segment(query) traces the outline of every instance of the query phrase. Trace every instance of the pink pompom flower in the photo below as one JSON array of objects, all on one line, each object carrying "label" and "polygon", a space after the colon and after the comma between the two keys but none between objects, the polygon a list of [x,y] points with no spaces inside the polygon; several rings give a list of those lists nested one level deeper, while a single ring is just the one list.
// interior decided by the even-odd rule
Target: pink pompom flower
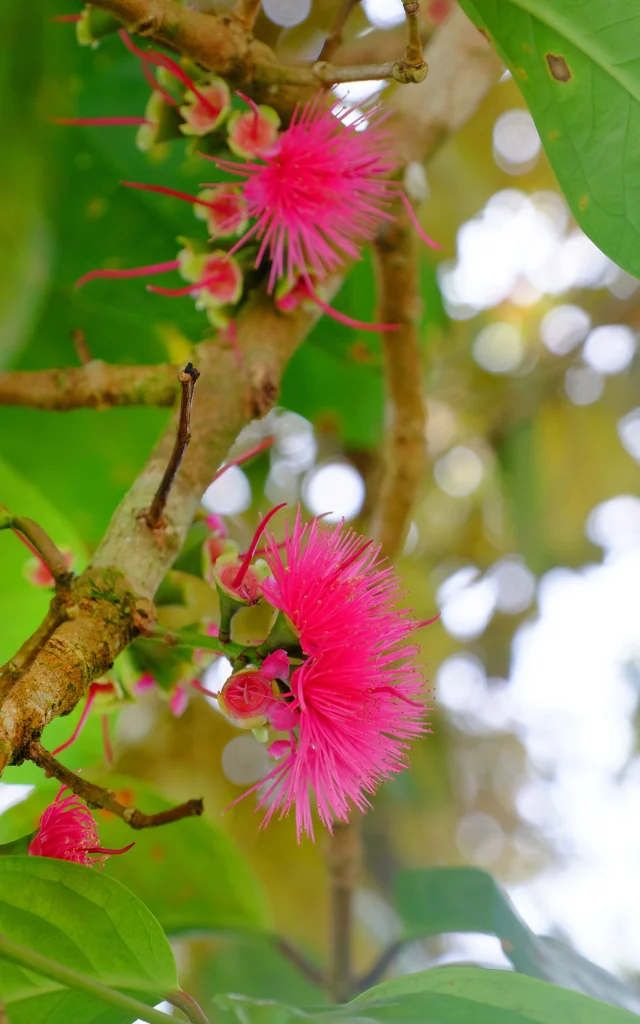
[{"label": "pink pompom flower", "polygon": [[286,277],[292,285],[299,275],[310,281],[310,273],[320,280],[343,267],[345,260],[359,257],[363,245],[373,240],[382,220],[394,220],[387,208],[396,195],[403,200],[416,228],[429,245],[435,245],[423,232],[400,184],[388,178],[400,165],[391,137],[382,126],[382,118],[374,113],[366,127],[364,116],[351,120],[352,111],[336,111],[327,106],[324,97],[319,96],[295,113],[289,126],[268,149],[262,151],[257,159],[244,163],[211,158],[222,169],[237,176],[241,181],[249,215],[255,222],[231,251],[235,251],[255,234],[260,242],[256,267],[268,256],[270,260],[269,290],[273,290],[279,278]]},{"label": "pink pompom flower", "polygon": [[413,640],[420,623],[396,606],[402,592],[395,572],[381,563],[378,550],[342,524],[335,528],[321,528],[317,520],[304,526],[298,512],[292,534],[285,537],[284,552],[267,532],[264,556],[272,575],[261,584],[264,597],[285,615],[307,659],[291,674],[290,691],[267,716],[273,727],[289,733],[289,739],[277,741],[269,750],[280,762],[260,783],[261,795],[258,806],[267,808],[264,825],[279,811],[282,818],[294,807],[298,837],[304,832],[313,837],[312,793],[322,822],[330,831],[335,820],[347,820],[352,806],[364,811],[369,805],[369,797],[383,780],[405,768],[410,740],[430,730],[424,719],[429,707],[417,699],[423,688],[423,677],[413,661],[418,649]]},{"label": "pink pompom flower", "polygon": [[62,786],[55,800],[42,814],[39,828],[28,848],[28,855],[61,859],[101,869],[109,856],[125,853],[133,847],[134,842],[121,849],[108,849],[100,846],[97,824],[86,806],[74,793],[62,798],[67,787]]}]

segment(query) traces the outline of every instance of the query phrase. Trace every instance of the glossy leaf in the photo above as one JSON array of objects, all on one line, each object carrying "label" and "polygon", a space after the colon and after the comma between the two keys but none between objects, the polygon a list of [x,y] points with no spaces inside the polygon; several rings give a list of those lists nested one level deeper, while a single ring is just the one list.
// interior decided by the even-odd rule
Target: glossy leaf
[{"label": "glossy leaf", "polygon": [[[422,1005],[423,1020],[456,1024],[525,1024],[566,1024],[569,1020],[581,1024],[629,1024],[638,1018],[626,1010],[610,1006],[586,996],[517,973],[465,967],[446,967],[416,973],[378,985],[348,1005],[353,1009],[361,1009],[363,1017],[379,1020],[420,1020],[415,1010]],[[386,1000],[386,1006],[375,1005],[382,1000]]]},{"label": "glossy leaf", "polygon": [[[176,968],[168,942],[155,918],[135,896],[116,881],[93,869],[64,861],[31,857],[0,857],[0,932],[13,941],[55,961],[138,998],[152,1006],[163,994],[177,987]],[[0,974],[0,999],[4,1002],[12,1024],[94,1024],[131,1024],[127,1015],[111,1009],[80,992],[64,988],[55,982],[4,960]]]},{"label": "glossy leaf", "polygon": [[461,0],[461,6],[488,36],[509,67],[533,114],[544,148],[573,213],[583,230],[608,256],[632,274],[640,275],[640,194],[636,171],[640,157],[640,11],[628,0],[584,0],[578,4],[573,0]]}]

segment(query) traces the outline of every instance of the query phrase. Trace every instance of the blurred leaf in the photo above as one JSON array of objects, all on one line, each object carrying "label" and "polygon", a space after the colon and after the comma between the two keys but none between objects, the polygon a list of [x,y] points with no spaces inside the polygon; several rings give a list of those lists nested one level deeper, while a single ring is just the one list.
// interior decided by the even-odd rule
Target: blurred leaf
[{"label": "blurred leaf", "polygon": [[200,959],[197,966],[197,981],[189,986],[201,1003],[206,1006],[213,997],[226,992],[237,992],[253,998],[288,1001],[300,1005],[313,1005],[325,1003],[326,999],[324,991],[301,974],[297,967],[278,950],[274,941],[268,938],[219,943]]},{"label": "blurred leaf", "polygon": [[[98,823],[101,842],[107,848],[121,848],[135,839],[136,845],[126,855],[110,858],[105,867],[105,873],[119,880],[147,905],[168,933],[208,930],[263,931],[269,924],[268,900],[265,892],[240,851],[223,830],[204,817],[186,819],[168,826],[134,832],[122,821],[107,812],[97,809],[93,813]],[[53,799],[59,787],[57,782],[50,779],[46,787],[41,787],[22,803],[7,810],[0,817],[0,841],[6,842],[33,830],[43,810]],[[172,805],[139,780],[124,776],[101,776],[92,774],[91,780],[115,790],[120,801],[148,813],[156,813]]]},{"label": "blurred leaf", "polygon": [[[93,869],[57,859],[29,857],[0,858],[0,930],[6,937],[55,961],[139,998],[152,1005],[165,993],[177,987],[177,976],[172,951],[158,923],[144,905],[131,893],[117,882]],[[0,996],[8,1010],[12,1024],[98,1024],[130,1024],[130,1015],[112,1010],[106,1015],[104,1006],[79,991],[64,989],[59,983],[32,973],[11,962],[4,961],[0,973]]]},{"label": "blurred leaf", "polygon": [[573,0],[461,0],[461,5],[478,26],[485,30],[510,69],[532,112],[549,160],[579,225],[608,256],[631,273],[640,275],[640,207],[636,189],[629,186],[640,158],[640,63],[636,46],[640,15],[627,0],[584,0],[578,4]]},{"label": "blurred leaf", "polygon": [[475,868],[447,868],[413,869],[400,872],[396,884],[396,904],[408,938],[426,937],[446,933],[480,933],[497,936],[506,954],[522,972],[543,978],[537,964],[536,937],[521,919],[505,893],[489,873]]},{"label": "blurred leaf", "polygon": [[[536,1022],[540,1024],[566,1024],[570,1020],[580,1024],[628,1024],[638,1018],[625,1010],[610,1006],[577,993],[517,973],[465,967],[445,967],[416,973],[378,985],[349,1004],[351,1011],[361,1009],[363,1018],[379,1020],[420,1020],[419,1011],[422,1006],[422,1020],[438,1024],[448,1022],[455,1024],[509,1024]],[[375,1006],[381,1000],[387,1000],[386,1006]]]}]

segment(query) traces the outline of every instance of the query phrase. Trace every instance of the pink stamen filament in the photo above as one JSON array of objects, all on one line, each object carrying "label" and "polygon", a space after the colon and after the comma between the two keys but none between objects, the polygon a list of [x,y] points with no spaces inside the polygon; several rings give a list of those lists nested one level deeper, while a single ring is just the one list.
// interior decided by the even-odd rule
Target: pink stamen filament
[{"label": "pink stamen filament", "polygon": [[204,277],[199,281],[188,285],[184,287],[175,289],[164,288],[159,286],[149,285],[146,286],[148,291],[159,294],[171,297],[181,297],[201,290],[211,284],[217,283],[220,279],[220,267],[215,272]]},{"label": "pink stamen filament", "polygon": [[309,296],[319,307],[323,312],[335,320],[349,327],[360,330],[382,332],[389,332],[398,330],[401,324],[394,324],[366,323],[355,319],[335,309],[322,300],[316,292],[309,281],[306,282]]},{"label": "pink stamen filament", "polygon": [[396,688],[389,686],[381,686],[375,688],[374,693],[387,693],[395,697],[412,706],[422,708],[426,708],[426,706],[423,702],[411,699],[404,695]]},{"label": "pink stamen filament", "polygon": [[207,207],[214,207],[215,204],[184,192],[161,186],[149,184],[132,182],[121,180],[119,184],[129,188],[155,192],[185,200],[193,204],[201,205]]},{"label": "pink stamen filament", "polygon": [[109,718],[107,714],[103,714],[101,718],[102,736],[106,764],[110,767],[113,763],[113,751],[111,743],[109,728]]},{"label": "pink stamen filament", "polygon": [[88,272],[76,281],[74,287],[77,288],[83,287],[87,282],[95,278],[130,278],[142,276],[153,276],[153,275],[179,269],[180,265],[179,260],[174,260],[163,263],[136,268],[120,269],[99,269]]},{"label": "pink stamen filament", "polygon": [[258,454],[272,446],[275,440],[275,436],[271,435],[262,441],[238,456],[230,460],[221,467],[219,469],[213,477],[212,483],[215,481],[232,466],[238,466],[248,461]]},{"label": "pink stamen filament", "polygon": [[197,680],[192,680],[190,685],[198,691],[209,697],[217,699],[218,694],[208,690]]},{"label": "pink stamen filament", "polygon": [[152,64],[166,69],[190,89],[208,111],[216,117],[219,113],[213,105],[198,89],[193,81],[175,61],[158,51],[151,49],[145,52],[135,45],[126,31],[122,29],[119,33],[121,39],[126,47],[139,58]]},{"label": "pink stamen filament", "polygon": [[74,743],[78,738],[83,730],[96,695],[97,691],[92,683],[89,690],[83,711],[77,725],[70,738],[64,743],[52,751],[52,755],[56,756]]},{"label": "pink stamen filament", "polygon": [[145,79],[153,91],[157,92],[162,96],[166,103],[172,106],[177,106],[177,100],[158,82],[156,77],[151,70],[147,62],[140,57],[141,69]]},{"label": "pink stamen filament", "polygon": [[275,507],[263,518],[256,531],[250,546],[232,583],[232,587],[237,588],[241,583],[248,569],[258,544],[258,540],[272,517],[288,503],[284,502]]},{"label": "pink stamen filament", "polygon": [[145,117],[82,117],[66,118],[52,117],[48,119],[53,123],[61,125],[84,126],[104,126],[141,125],[150,123]]},{"label": "pink stamen filament", "polygon": [[414,228],[422,240],[430,247],[437,250],[441,249],[441,246],[430,238],[424,231],[418,219],[411,203],[401,187],[399,191],[399,196],[405,208]]},{"label": "pink stamen filament", "polygon": [[257,139],[260,115],[260,111],[258,105],[250,98],[243,93],[237,90],[236,95],[241,99],[253,110],[254,116],[251,134],[254,139]]},{"label": "pink stamen filament", "polygon": [[55,16],[50,19],[52,22],[61,23],[72,23],[80,21],[83,16],[79,13],[77,14],[63,14]]},{"label": "pink stamen filament", "polygon": [[119,855],[127,852],[135,845],[135,841],[125,847],[120,849],[112,849],[101,847],[93,847],[88,849],[87,852],[91,854]]}]

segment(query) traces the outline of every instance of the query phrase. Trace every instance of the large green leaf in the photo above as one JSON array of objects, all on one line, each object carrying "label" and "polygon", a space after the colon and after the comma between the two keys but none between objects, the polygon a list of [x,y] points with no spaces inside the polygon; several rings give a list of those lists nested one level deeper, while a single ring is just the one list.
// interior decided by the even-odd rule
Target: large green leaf
[{"label": "large green leaf", "polygon": [[577,221],[593,241],[610,257],[632,274],[640,275],[640,191],[637,174],[640,163],[640,10],[632,0],[459,0],[463,8],[487,34],[511,70],[531,110],[550,162]]},{"label": "large green leaf", "polygon": [[[130,892],[116,881],[90,868],[60,860],[25,857],[0,858],[0,933],[21,945],[152,1005],[177,986],[175,962],[168,943],[158,923],[146,907]],[[3,960],[0,971],[0,999],[5,1005],[12,1024],[130,1024],[130,1016],[111,1009],[80,992],[64,988],[58,983]]]},{"label": "large green leaf", "polygon": [[[449,967],[415,973],[377,986],[361,995],[348,1006],[354,1010],[361,1010],[363,1017],[379,1020],[420,1020],[419,1016],[410,1016],[422,1004],[423,1021],[448,1022],[455,1024],[515,1024],[521,1022],[545,1024],[630,1024],[637,1019],[636,1015],[620,1008],[612,1007],[583,995],[517,973],[464,967]],[[382,1000],[386,1001],[386,1007],[375,1006]]]},{"label": "large green leaf", "polygon": [[503,890],[487,872],[472,867],[405,870],[398,875],[396,885],[396,903],[408,937],[424,937],[451,932],[489,934],[499,938],[506,954],[522,972],[542,977],[537,962],[536,937],[521,919]]}]

